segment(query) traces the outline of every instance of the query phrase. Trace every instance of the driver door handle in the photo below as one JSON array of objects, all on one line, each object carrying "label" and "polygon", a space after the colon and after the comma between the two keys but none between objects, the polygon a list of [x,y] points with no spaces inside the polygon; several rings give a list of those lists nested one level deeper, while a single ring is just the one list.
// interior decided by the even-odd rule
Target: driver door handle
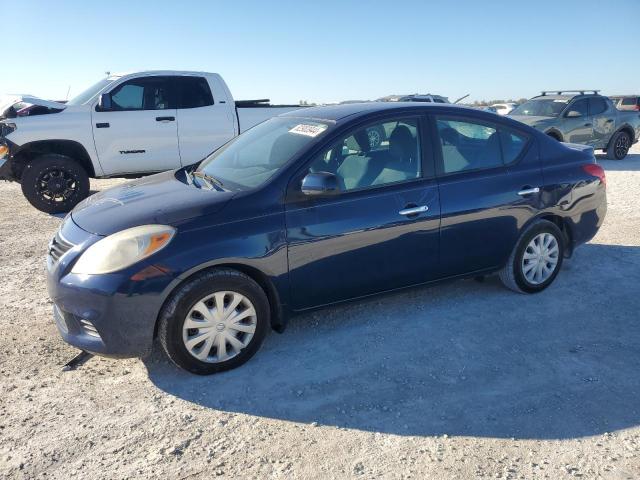
[{"label": "driver door handle", "polygon": [[400,215],[407,216],[415,215],[428,211],[428,206],[424,205],[423,206],[419,206],[408,208],[403,209],[398,212]]}]

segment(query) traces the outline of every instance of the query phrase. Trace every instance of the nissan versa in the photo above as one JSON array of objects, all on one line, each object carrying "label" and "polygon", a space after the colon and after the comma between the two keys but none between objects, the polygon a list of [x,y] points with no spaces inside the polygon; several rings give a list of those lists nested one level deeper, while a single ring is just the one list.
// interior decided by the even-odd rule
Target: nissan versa
[{"label": "nissan versa", "polygon": [[[269,329],[283,330],[291,313],[382,292],[459,277],[480,276],[497,272],[508,289],[531,294],[548,288],[575,247],[593,238],[606,214],[605,174],[595,160],[592,147],[559,143],[543,133],[511,119],[446,104],[370,103],[306,109],[272,118],[230,141],[197,165],[155,175],[101,192],[83,201],[69,214],[51,243],[48,256],[48,290],[54,302],[54,317],[61,335],[69,343],[88,352],[117,357],[143,356],[157,336],[168,356],[181,367],[198,374],[209,374],[240,366],[255,354]],[[373,144],[368,133],[372,128],[386,133],[384,141]]]}]

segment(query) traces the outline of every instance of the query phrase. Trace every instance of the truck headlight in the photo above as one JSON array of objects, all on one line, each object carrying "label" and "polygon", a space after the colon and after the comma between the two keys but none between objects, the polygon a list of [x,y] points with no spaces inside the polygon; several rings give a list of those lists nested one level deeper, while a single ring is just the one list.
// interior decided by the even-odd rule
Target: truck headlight
[{"label": "truck headlight", "polygon": [[145,225],[127,229],[108,236],[92,245],[82,254],[71,270],[73,274],[101,274],[114,272],[128,267],[148,257],[161,250],[168,245],[175,234],[175,228],[164,225]]}]

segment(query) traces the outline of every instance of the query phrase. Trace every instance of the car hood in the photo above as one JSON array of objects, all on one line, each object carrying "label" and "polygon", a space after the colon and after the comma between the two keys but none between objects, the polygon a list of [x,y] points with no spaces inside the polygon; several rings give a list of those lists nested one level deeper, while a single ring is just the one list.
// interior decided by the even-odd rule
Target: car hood
[{"label": "car hood", "polygon": [[164,224],[178,226],[181,222],[197,216],[213,214],[221,210],[230,199],[234,196],[234,192],[202,189],[177,178],[185,175],[184,170],[161,173],[126,183],[92,195],[77,205],[71,213],[72,219],[81,228],[96,235],[109,235],[124,229],[145,224]]},{"label": "car hood", "polygon": [[530,126],[554,120],[557,117],[547,116],[541,116],[519,115],[509,115],[509,118],[519,121]]},{"label": "car hood", "polygon": [[68,107],[64,103],[46,100],[30,95],[7,95],[0,98],[0,119],[13,116],[10,111],[11,107],[18,104],[23,104],[18,108],[23,109],[34,106],[44,107],[52,111],[61,111]]}]

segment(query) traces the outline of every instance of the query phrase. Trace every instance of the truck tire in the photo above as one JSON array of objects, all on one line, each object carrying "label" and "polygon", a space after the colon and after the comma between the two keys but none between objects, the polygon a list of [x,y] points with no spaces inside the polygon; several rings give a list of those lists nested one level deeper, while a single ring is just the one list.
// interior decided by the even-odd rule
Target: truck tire
[{"label": "truck tire", "polygon": [[234,269],[220,268],[197,274],[174,292],[161,311],[158,322],[158,338],[167,356],[178,366],[192,373],[203,375],[213,374],[238,367],[253,357],[260,347],[268,331],[270,323],[270,311],[268,298],[263,290],[252,278]]},{"label": "truck tire", "polygon": [[614,160],[621,160],[625,158],[631,145],[631,140],[627,132],[619,131],[612,137],[607,148],[607,158]]},{"label": "truck tire", "polygon": [[40,211],[51,214],[68,212],[78,203],[89,195],[89,178],[85,169],[78,163],[69,157],[57,154],[44,154],[34,159],[27,164],[22,174],[21,183],[23,193],[29,202]]}]

